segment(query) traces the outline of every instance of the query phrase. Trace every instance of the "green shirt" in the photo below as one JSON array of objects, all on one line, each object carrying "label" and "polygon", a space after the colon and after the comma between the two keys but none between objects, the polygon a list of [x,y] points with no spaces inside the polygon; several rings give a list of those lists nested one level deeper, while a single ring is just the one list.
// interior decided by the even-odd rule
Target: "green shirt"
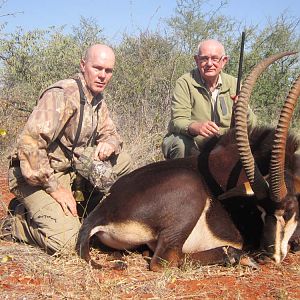
[{"label": "green shirt", "polygon": [[[232,112],[232,108],[234,103],[230,96],[235,96],[236,91],[237,79],[232,76],[225,73],[221,72],[221,86],[220,86],[216,104],[214,108],[211,100],[212,94],[204,85],[201,79],[200,74],[198,69],[194,69],[189,73],[187,73],[180,77],[176,82],[171,107],[171,119],[169,125],[169,133],[182,134],[190,136],[188,130],[188,126],[192,123],[196,121],[204,122],[210,120],[215,122],[220,129],[220,134],[224,134],[230,127]],[[249,107],[248,120],[248,124],[253,126],[256,122],[256,117]],[[197,143],[201,143],[205,137],[197,136],[195,139]]]}]

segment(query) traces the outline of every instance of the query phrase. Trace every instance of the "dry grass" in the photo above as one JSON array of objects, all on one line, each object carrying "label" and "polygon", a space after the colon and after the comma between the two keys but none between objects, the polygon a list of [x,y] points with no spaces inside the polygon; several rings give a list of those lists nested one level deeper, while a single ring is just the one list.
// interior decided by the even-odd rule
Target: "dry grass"
[{"label": "dry grass", "polygon": [[50,256],[38,249],[24,244],[19,244],[1,241],[0,255],[1,265],[1,281],[2,297],[9,299],[20,299],[26,292],[26,299],[113,299],[139,299],[143,298],[154,299],[190,299],[195,296],[199,299],[208,299],[211,291],[201,289],[187,293],[183,281],[200,281],[209,278],[218,278],[232,276],[236,279],[251,276],[257,272],[248,268],[236,267],[223,267],[215,266],[197,267],[186,264],[182,270],[166,268],[163,273],[155,273],[148,270],[148,263],[140,253],[132,253],[124,254],[123,258],[127,265],[127,269],[119,271],[114,269],[119,260],[113,260],[110,255],[93,250],[91,255],[102,265],[102,269],[95,269],[79,259],[75,254],[67,257],[58,257]]},{"label": "dry grass", "polygon": [[119,260],[106,253],[102,253],[95,249],[92,252],[92,257],[102,265],[102,269],[95,269],[81,260],[75,254],[64,257],[58,257],[50,256],[38,249],[27,245],[0,241],[0,247],[0,277],[0,289],[2,293],[2,299],[296,299],[300,292],[297,278],[299,281],[300,255],[291,255],[290,259],[297,260],[297,264],[270,265],[259,270],[254,270],[247,267],[237,266],[222,267],[218,266],[196,266],[186,263],[182,269],[167,268],[161,273],[155,273],[148,270],[148,261],[139,253],[125,253],[122,258],[127,266],[127,270],[116,270]]}]

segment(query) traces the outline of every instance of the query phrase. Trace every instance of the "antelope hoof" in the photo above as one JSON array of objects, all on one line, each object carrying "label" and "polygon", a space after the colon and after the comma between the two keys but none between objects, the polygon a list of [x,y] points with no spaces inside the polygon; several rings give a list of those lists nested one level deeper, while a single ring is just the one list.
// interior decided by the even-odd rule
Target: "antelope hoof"
[{"label": "antelope hoof", "polygon": [[259,264],[263,265],[273,262],[273,260],[266,254],[263,253],[259,255],[256,260]]},{"label": "antelope hoof", "polygon": [[294,253],[295,252],[300,251],[300,238],[297,238],[290,242],[290,251]]},{"label": "antelope hoof", "polygon": [[91,266],[95,269],[102,269],[102,266],[94,261],[92,259],[90,262]]},{"label": "antelope hoof", "polygon": [[241,256],[240,262],[239,260],[240,265],[247,266],[257,270],[260,268],[257,262],[253,259],[248,256],[243,256],[242,258]]}]

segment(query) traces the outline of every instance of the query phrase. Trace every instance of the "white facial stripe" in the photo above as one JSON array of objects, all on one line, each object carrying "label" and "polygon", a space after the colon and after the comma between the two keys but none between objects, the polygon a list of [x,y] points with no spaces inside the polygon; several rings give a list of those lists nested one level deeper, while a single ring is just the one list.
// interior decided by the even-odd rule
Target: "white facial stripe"
[{"label": "white facial stripe", "polygon": [[281,215],[280,217],[276,216],[276,228],[274,246],[274,252],[273,259],[274,259],[276,263],[280,263],[281,259],[281,234],[283,226],[282,225],[283,223],[281,219],[283,219],[283,217]]},{"label": "white facial stripe", "polygon": [[261,218],[264,224],[265,224],[265,220],[266,212],[261,206],[257,205],[258,210],[262,213],[261,216]]},{"label": "white facial stripe", "polygon": [[283,260],[287,254],[288,250],[288,242],[296,229],[297,225],[298,225],[298,221],[296,221],[296,213],[294,213],[293,217],[289,220],[287,221],[285,226],[284,229],[283,238],[281,243],[281,247],[282,259]]},{"label": "white facial stripe", "polygon": [[276,216],[277,221],[276,224],[276,230],[275,245],[274,253],[273,257],[276,262],[276,263],[280,263],[286,256],[288,251],[288,243],[297,226],[298,222],[296,220],[296,212],[291,219],[286,222],[285,222],[283,217],[281,215],[280,217]]}]

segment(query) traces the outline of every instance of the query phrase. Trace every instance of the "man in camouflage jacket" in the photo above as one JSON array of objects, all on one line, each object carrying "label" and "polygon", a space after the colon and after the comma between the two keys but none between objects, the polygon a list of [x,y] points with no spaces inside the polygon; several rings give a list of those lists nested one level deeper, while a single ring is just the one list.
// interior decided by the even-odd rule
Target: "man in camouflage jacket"
[{"label": "man in camouflage jacket", "polygon": [[[201,151],[206,139],[214,135],[223,135],[229,128],[231,123],[232,109],[234,102],[232,98],[235,96],[237,83],[237,79],[230,75],[222,71],[228,60],[223,45],[219,42],[215,40],[204,40],[198,46],[198,53],[194,58],[198,67],[185,74],[178,79],[175,86],[171,106],[171,119],[169,123],[168,132],[163,141],[162,148],[165,158],[170,159],[183,157],[191,155],[194,149]],[[248,119],[249,125],[254,125],[257,119],[249,107]]]},{"label": "man in camouflage jacket", "polygon": [[25,127],[18,140],[16,149],[12,154],[9,172],[9,182],[11,191],[17,196],[20,203],[15,209],[14,216],[11,220],[11,232],[14,239],[32,244],[36,244],[51,253],[68,249],[74,248],[78,231],[81,225],[78,216],[76,203],[71,188],[75,175],[71,163],[75,164],[88,146],[96,145],[93,160],[111,161],[113,173],[118,177],[130,171],[131,165],[130,157],[122,148],[122,141],[111,118],[102,93],[111,78],[115,62],[115,56],[113,50],[106,45],[96,44],[89,48],[80,63],[81,73],[75,76],[81,83],[85,99],[82,123],[79,136],[76,143],[76,137],[80,121],[80,90],[74,78],[59,81],[44,91],[28,120]]}]

